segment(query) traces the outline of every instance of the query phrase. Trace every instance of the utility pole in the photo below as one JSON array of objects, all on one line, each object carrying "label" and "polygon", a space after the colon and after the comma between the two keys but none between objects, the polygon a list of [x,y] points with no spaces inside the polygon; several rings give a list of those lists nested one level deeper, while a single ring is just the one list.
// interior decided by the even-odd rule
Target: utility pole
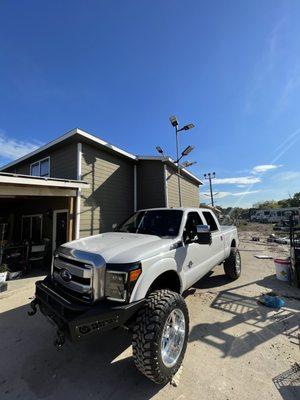
[{"label": "utility pole", "polygon": [[204,174],[204,178],[208,180],[209,180],[210,190],[210,194],[212,207],[214,207],[213,191],[212,188],[212,178],[213,180],[216,176],[215,172],[211,173]]}]

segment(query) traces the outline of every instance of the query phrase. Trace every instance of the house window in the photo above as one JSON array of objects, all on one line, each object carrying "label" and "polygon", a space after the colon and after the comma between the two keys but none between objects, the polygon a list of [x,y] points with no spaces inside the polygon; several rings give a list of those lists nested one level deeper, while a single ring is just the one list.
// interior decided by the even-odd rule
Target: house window
[{"label": "house window", "polygon": [[41,241],[42,237],[42,214],[38,214],[36,215],[26,215],[22,216],[22,225],[21,236],[22,240],[25,240],[30,241],[34,243],[38,243]]},{"label": "house window", "polygon": [[50,175],[50,157],[46,157],[48,158],[43,159],[31,164],[30,169],[30,175],[32,176],[49,177]]}]

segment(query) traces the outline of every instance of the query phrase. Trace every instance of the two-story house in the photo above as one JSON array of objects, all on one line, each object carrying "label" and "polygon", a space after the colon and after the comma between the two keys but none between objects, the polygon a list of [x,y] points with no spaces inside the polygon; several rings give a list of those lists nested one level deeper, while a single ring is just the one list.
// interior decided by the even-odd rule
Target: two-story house
[{"label": "two-story house", "polygon": [[27,240],[33,242],[38,242],[46,238],[51,244],[52,250],[65,241],[87,236],[111,230],[114,223],[120,223],[135,210],[152,207],[179,207],[178,179],[180,179],[182,206],[199,206],[199,192],[200,180],[184,168],[177,174],[177,167],[169,157],[136,156],[108,143],[97,137],[79,129],[73,129],[49,143],[26,155],[0,168],[0,222],[5,223],[5,240],[16,241]]}]

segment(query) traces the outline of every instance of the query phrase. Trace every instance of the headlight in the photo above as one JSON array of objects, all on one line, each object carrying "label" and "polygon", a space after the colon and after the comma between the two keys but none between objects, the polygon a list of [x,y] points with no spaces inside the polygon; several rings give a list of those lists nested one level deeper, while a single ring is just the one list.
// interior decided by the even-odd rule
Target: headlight
[{"label": "headlight", "polygon": [[110,299],[121,301],[125,301],[127,296],[126,290],[127,276],[127,272],[107,271],[106,276],[105,295]]},{"label": "headlight", "polygon": [[128,301],[136,282],[142,271],[141,266],[138,262],[133,264],[125,265],[107,265],[107,268],[111,267],[111,269],[107,269],[106,273],[105,292],[106,297],[111,300],[120,301]]}]

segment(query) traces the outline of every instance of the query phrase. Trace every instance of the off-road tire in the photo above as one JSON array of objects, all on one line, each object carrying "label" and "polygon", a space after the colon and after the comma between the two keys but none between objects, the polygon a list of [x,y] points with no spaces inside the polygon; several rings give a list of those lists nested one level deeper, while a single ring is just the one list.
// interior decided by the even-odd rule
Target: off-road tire
[{"label": "off-road tire", "polygon": [[[133,349],[133,356],[136,367],[149,379],[158,384],[164,384],[171,380],[181,365],[186,350],[188,338],[189,326],[189,319],[187,306],[183,298],[180,294],[165,289],[152,292],[147,298],[144,306],[138,313],[133,331],[132,345]],[[175,365],[170,368],[166,367],[161,356],[161,338],[166,321],[172,311],[179,308],[182,311],[185,318],[185,337],[181,352]]]},{"label": "off-road tire", "polygon": [[[229,256],[224,262],[224,269],[225,273],[231,280],[235,280],[239,278],[241,274],[241,257],[238,249],[236,248],[231,248],[231,251]],[[239,260],[239,267],[238,264],[238,258]]]}]

